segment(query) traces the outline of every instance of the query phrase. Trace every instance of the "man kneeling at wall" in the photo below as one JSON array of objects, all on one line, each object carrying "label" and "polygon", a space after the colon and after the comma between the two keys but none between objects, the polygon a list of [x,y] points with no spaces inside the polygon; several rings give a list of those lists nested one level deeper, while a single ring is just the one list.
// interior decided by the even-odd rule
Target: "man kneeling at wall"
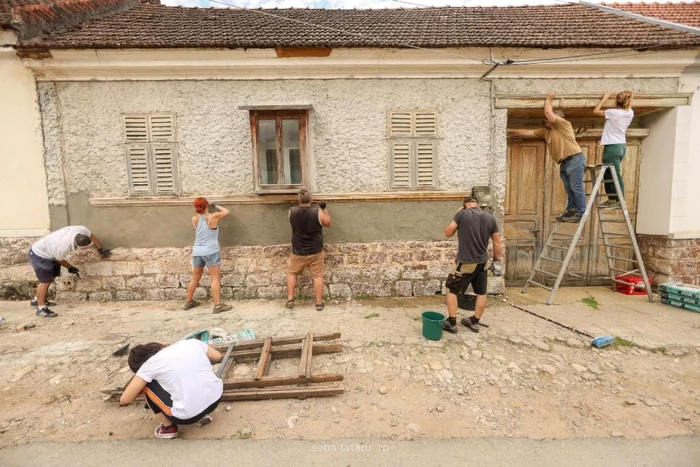
[{"label": "man kneeling at wall", "polygon": [[214,411],[220,402],[223,392],[223,382],[215,375],[212,364],[222,361],[222,354],[215,349],[196,339],[191,339],[177,342],[168,346],[158,343],[152,343],[136,346],[130,352],[128,360],[129,367],[136,374],[125,389],[120,399],[121,406],[133,403],[141,392],[145,392],[147,405],[153,410],[159,423],[154,432],[155,437],[166,439],[178,437],[178,425],[187,425],[199,422],[206,424],[211,422],[210,413]]}]

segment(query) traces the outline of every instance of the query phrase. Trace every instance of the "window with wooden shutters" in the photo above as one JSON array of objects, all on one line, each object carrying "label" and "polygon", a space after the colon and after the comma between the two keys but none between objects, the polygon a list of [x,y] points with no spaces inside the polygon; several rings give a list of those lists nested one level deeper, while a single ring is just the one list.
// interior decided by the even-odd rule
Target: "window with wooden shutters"
[{"label": "window with wooden shutters", "polygon": [[437,157],[438,123],[436,110],[389,110],[388,115],[388,130],[391,164],[391,186],[395,189],[437,189]]},{"label": "window with wooden shutters", "polygon": [[125,115],[123,119],[125,144],[130,193],[134,195],[175,195],[179,193],[179,185],[176,155],[176,142],[175,119],[174,114],[152,114],[150,115]]}]

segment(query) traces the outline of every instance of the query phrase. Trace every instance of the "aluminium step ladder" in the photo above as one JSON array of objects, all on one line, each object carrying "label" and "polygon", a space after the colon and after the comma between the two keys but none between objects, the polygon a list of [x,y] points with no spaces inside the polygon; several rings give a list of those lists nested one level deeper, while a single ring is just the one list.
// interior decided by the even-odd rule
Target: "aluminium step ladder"
[{"label": "aluminium step ladder", "polygon": [[[618,181],[614,166],[608,165],[586,166],[586,172],[590,178],[583,183],[593,184],[585,210],[574,234],[561,232],[560,227],[563,222],[557,221],[521,292],[526,294],[529,284],[551,291],[546,304],[551,305],[565,275],[568,274],[580,278],[584,277],[567,271],[570,261],[577,247],[591,211],[596,210],[608,265],[614,290],[617,284],[637,285],[617,278],[628,274],[641,273],[649,301],[653,303],[653,294],[643,262],[624,197]],[[598,198],[616,196],[621,206],[611,209],[600,205]],[[537,273],[556,279],[552,288],[533,279]],[[614,183],[616,194],[599,193],[604,183]],[[614,250],[634,251],[634,258],[629,258],[616,254]],[[543,268],[543,262],[551,263],[559,268],[557,272],[548,271]],[[618,267],[620,262],[636,265],[634,269],[622,269]],[[614,226],[623,223],[624,233],[610,231]],[[554,257],[557,250],[566,252],[563,261]],[[570,238],[568,246],[556,244]],[[616,243],[616,240],[631,240],[625,244]],[[612,215],[602,215],[604,211]],[[606,174],[613,178],[605,178]]]}]

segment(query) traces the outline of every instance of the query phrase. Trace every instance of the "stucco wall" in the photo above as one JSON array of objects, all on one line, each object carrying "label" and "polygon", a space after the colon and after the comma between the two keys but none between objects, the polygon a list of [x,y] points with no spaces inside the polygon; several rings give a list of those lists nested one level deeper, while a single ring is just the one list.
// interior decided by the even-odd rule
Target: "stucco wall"
[{"label": "stucco wall", "polygon": [[[122,113],[173,112],[177,115],[180,177],[183,194],[231,195],[253,193],[252,154],[248,111],[238,109],[242,105],[279,104],[312,104],[310,135],[312,150],[310,160],[312,190],[326,192],[388,191],[389,187],[386,111],[392,108],[437,108],[439,112],[439,188],[446,190],[461,190],[476,184],[488,184],[490,175],[489,159],[491,118],[487,83],[471,80],[385,80],[245,81],[91,82],[41,83],[43,99],[54,100],[50,87],[57,88],[57,119],[62,127],[64,172],[67,194],[87,193],[92,197],[125,196],[128,191],[121,119]],[[61,151],[61,146],[54,141],[47,144],[47,151]],[[52,204],[60,201],[58,190],[50,190]],[[56,140],[60,135],[47,134],[47,138]],[[58,167],[51,165],[46,170],[56,172]]]},{"label": "stucco wall", "polygon": [[30,236],[41,235],[49,231],[49,214],[47,202],[46,180],[42,156],[42,138],[39,109],[34,78],[29,70],[22,67],[21,62],[10,49],[0,49],[0,199],[4,201],[0,210],[0,236],[7,237]]}]

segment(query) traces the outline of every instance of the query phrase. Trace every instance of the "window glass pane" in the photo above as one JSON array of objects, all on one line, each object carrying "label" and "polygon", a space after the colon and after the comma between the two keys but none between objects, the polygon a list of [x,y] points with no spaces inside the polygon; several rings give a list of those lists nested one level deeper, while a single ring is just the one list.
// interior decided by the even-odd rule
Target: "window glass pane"
[{"label": "window glass pane", "polygon": [[301,167],[301,158],[299,136],[299,119],[286,118],[282,119],[283,151],[284,181],[285,184],[302,184]]},{"label": "window glass pane", "polygon": [[260,119],[258,122],[258,144],[260,152],[259,157],[260,184],[278,184],[277,158],[275,120],[273,119]]}]

